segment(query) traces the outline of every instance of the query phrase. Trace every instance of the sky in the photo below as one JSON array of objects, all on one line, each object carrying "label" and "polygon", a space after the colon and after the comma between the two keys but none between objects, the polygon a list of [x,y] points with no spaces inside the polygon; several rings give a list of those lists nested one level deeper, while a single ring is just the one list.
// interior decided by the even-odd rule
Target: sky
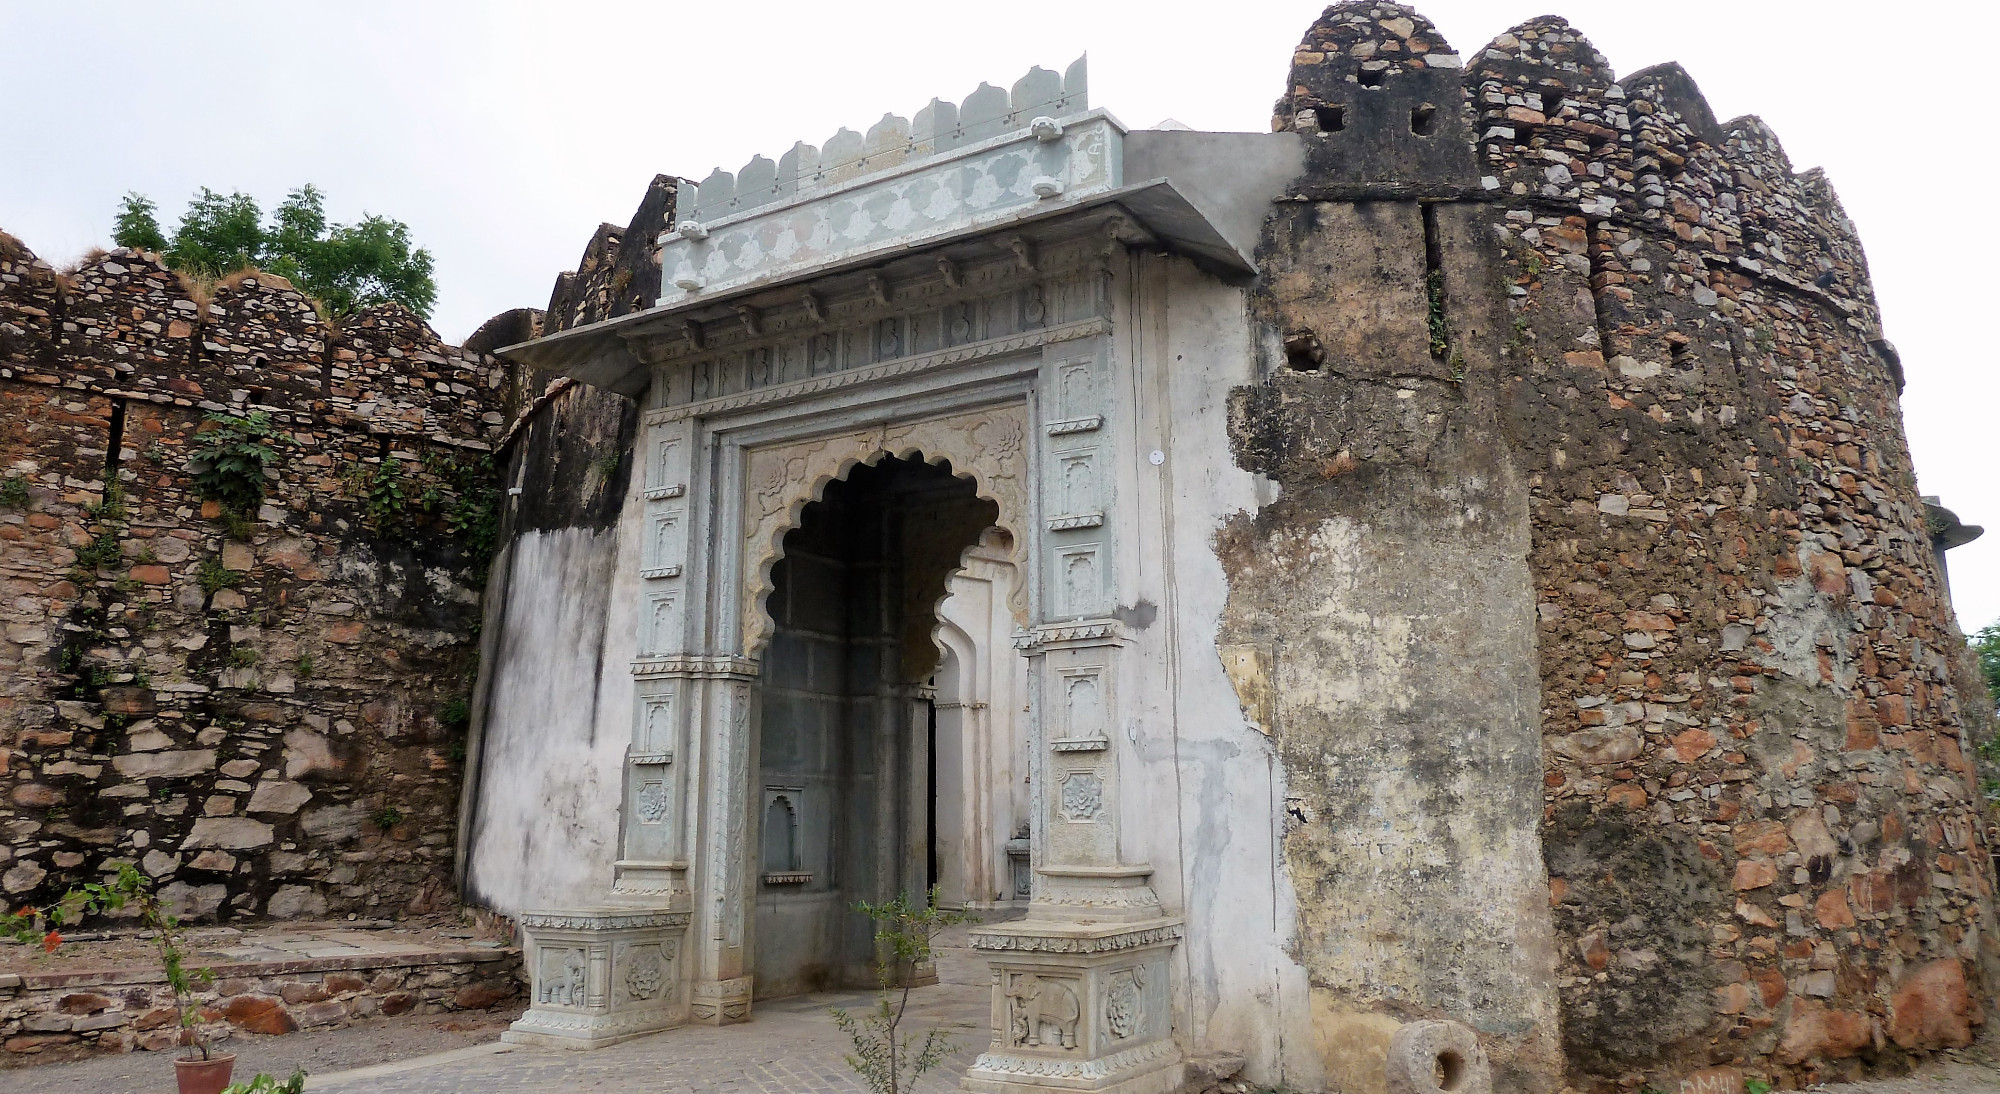
[{"label": "sky", "polygon": [[[10,130],[0,142],[0,225],[56,265],[106,244],[119,195],[135,190],[156,200],[169,227],[198,187],[247,191],[267,207],[308,181],[322,188],[335,221],[376,213],[403,220],[437,261],[436,330],[456,342],[497,311],[545,304],[556,273],[573,267],[600,221],[624,225],[656,172],[695,178],[849,128],[864,131],[887,111],[907,117],[934,96],[961,101],[982,79],[1005,88],[1034,64],[1059,70],[1088,51],[1091,101],[1136,128],[1170,117],[1199,130],[1265,130],[1295,45],[1322,5],[1290,0],[1095,2],[1005,7],[927,3],[644,3],[609,0],[325,0],[315,3],[0,0],[0,46],[8,54]],[[1862,233],[1889,337],[1899,347],[1909,381],[1903,404],[1921,489],[1995,533],[1950,555],[1956,609],[1967,632],[2000,620],[2000,478],[1981,439],[2000,401],[1988,337],[2000,225],[1978,198],[1996,166],[1984,59],[2000,41],[2000,4],[1920,5],[1885,23],[1879,4],[1775,0],[1435,0],[1417,5],[1467,55],[1510,26],[1552,10],[1568,18],[1623,73],[1677,59],[1700,84],[1721,120],[1753,112],[1775,127],[1797,169],[1824,167]]]}]

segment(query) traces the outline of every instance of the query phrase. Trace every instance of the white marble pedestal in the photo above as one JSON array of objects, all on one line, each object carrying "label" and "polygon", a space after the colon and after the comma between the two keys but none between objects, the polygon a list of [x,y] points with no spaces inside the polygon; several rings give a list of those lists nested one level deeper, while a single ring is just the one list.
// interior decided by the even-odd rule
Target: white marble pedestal
[{"label": "white marble pedestal", "polygon": [[524,956],[531,979],[531,1006],[502,1036],[503,1041],[546,1047],[589,1049],[680,1026],[687,1020],[688,1004],[681,993],[680,958],[689,918],[688,912],[604,906],[577,910],[525,912],[520,917]]}]

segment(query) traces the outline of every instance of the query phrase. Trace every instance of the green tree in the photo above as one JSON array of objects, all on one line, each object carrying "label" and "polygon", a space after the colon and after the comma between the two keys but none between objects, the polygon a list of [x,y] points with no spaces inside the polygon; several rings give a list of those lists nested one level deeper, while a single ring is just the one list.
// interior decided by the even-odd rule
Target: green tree
[{"label": "green tree", "polygon": [[938,887],[933,887],[921,905],[902,893],[881,904],[858,902],[854,908],[876,922],[876,971],[878,986],[876,1005],[860,1016],[838,1007],[829,1009],[838,1028],[850,1038],[856,1052],[845,1056],[848,1066],[861,1077],[874,1094],[907,1094],[923,1074],[941,1065],[954,1049],[948,1030],[933,1027],[919,1035],[899,1032],[908,1005],[911,986],[920,968],[931,960],[935,937],[952,925],[973,921],[971,916],[938,908]]},{"label": "green tree", "polygon": [[204,186],[189,204],[164,256],[174,269],[217,277],[266,261],[264,235],[259,207],[253,198],[240,192],[224,196]]},{"label": "green tree", "polygon": [[119,211],[115,219],[114,240],[119,247],[160,253],[166,251],[168,244],[157,220],[157,209],[153,202],[136,192],[128,192],[121,200]]},{"label": "green tree", "polygon": [[291,192],[272,212],[268,223],[255,199],[241,192],[224,195],[205,187],[191,200],[171,238],[160,231],[154,203],[136,192],[125,195],[116,219],[114,237],[120,246],[159,251],[172,269],[215,278],[253,266],[283,276],[338,315],[393,300],[427,317],[436,301],[433,257],[413,244],[407,224],[371,213],[352,224],[330,223],[325,213],[323,192],[308,184]]},{"label": "green tree", "polygon": [[1996,621],[1977,632],[1972,638],[1970,643],[1977,656],[1992,705],[2000,712],[2000,621]]}]

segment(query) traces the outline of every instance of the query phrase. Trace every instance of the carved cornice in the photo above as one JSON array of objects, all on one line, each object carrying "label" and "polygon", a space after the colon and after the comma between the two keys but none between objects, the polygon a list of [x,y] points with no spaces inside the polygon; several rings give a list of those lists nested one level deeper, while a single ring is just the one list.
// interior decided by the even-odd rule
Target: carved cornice
[{"label": "carved cornice", "polygon": [[1016,633],[1013,638],[1014,648],[1024,652],[1031,652],[1045,647],[1069,643],[1106,644],[1122,644],[1126,639],[1122,625],[1115,620],[1094,620],[1071,623],[1042,625],[1031,631]]},{"label": "carved cornice", "polygon": [[629,912],[601,910],[575,912],[547,911],[523,912],[518,919],[520,927],[548,930],[579,930],[600,931],[638,929],[684,929],[689,921],[689,913],[636,910]]},{"label": "carved cornice", "polygon": [[1177,923],[1094,937],[1083,937],[1055,934],[1029,934],[1019,929],[1005,933],[983,933],[975,931],[970,935],[970,944],[975,950],[1031,953],[1088,954],[1112,953],[1163,944],[1175,944],[1181,941],[1185,929]]},{"label": "carved cornice", "polygon": [[751,659],[729,655],[692,655],[683,654],[641,658],[631,663],[631,673],[637,677],[650,678],[727,679],[754,680],[762,674],[759,664]]},{"label": "carved cornice", "polygon": [[1007,355],[1055,343],[1110,333],[1111,320],[1099,317],[961,345],[933,353],[917,355],[683,405],[654,410],[645,415],[647,425],[658,425],[752,407],[790,401],[825,392],[943,367]]}]

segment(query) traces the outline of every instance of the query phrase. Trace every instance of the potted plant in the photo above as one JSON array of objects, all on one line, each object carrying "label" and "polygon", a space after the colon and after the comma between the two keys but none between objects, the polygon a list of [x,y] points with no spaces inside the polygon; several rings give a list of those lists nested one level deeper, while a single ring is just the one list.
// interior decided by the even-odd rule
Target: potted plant
[{"label": "potted plant", "polygon": [[201,1010],[196,997],[196,982],[205,986],[214,980],[208,969],[189,971],[184,964],[182,923],[162,905],[149,878],[127,863],[114,863],[115,876],[107,882],[92,882],[73,889],[55,904],[43,909],[25,907],[0,919],[0,931],[24,943],[40,942],[46,952],[54,952],[62,943],[60,928],[72,918],[114,912],[132,904],[143,927],[153,933],[166,981],[173,993],[184,1055],[175,1062],[180,1094],[219,1094],[229,1085],[235,1055],[212,1053],[208,1035],[200,1028]]}]

